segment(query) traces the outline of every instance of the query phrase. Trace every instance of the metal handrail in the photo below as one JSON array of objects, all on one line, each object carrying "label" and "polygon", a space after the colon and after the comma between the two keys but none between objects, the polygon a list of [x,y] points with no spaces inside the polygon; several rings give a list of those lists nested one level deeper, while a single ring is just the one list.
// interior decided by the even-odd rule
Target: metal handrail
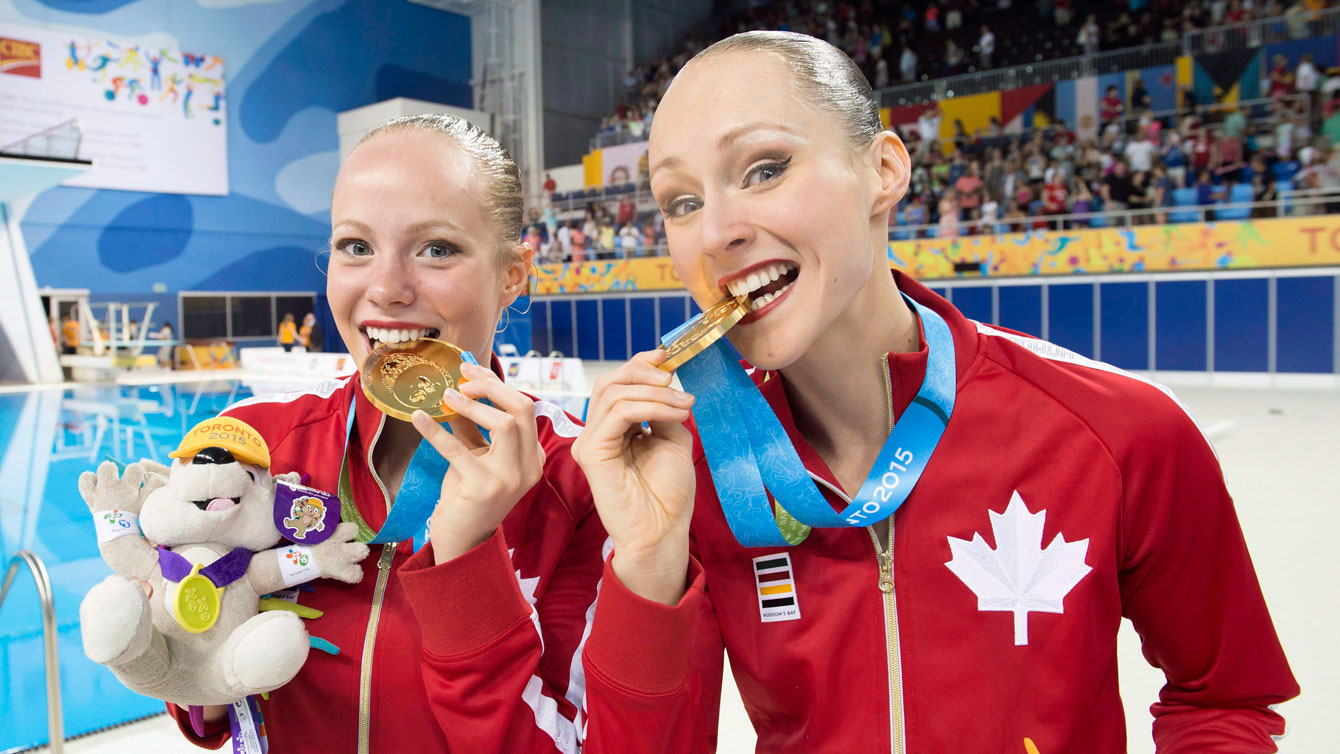
[{"label": "metal handrail", "polygon": [[26,549],[17,552],[8,563],[3,583],[0,587],[0,609],[3,604],[19,566],[26,563],[34,578],[41,601],[48,715],[49,741],[50,751],[54,754],[62,754],[64,741],[62,708],[58,662],[56,622],[53,590],[47,569],[39,556]]},{"label": "metal handrail", "polygon": [[[1172,225],[1181,224],[1165,217],[1161,223],[1156,220],[1161,216],[1197,214],[1196,222],[1215,221],[1217,213],[1238,210],[1274,209],[1276,217],[1292,216],[1291,210],[1333,203],[1340,197],[1340,189],[1292,189],[1280,192],[1276,199],[1263,201],[1198,205],[1174,205],[1158,207],[1049,215],[1027,215],[1023,217],[965,221],[957,223],[958,236],[1000,235],[1038,230],[1080,230],[1088,227],[1066,227],[1066,223],[1087,222],[1097,219],[1103,219],[1117,223],[1109,227],[1135,227],[1134,218],[1151,218],[1155,220],[1151,225]],[[905,241],[935,239],[927,231],[940,231],[940,224],[935,223],[912,225],[890,225],[889,241]],[[1024,230],[1011,230],[1013,225],[1024,225]],[[1035,224],[1046,224],[1046,228],[1033,228]],[[980,229],[988,229],[990,233],[981,233]],[[979,229],[972,234],[969,229]]]}]

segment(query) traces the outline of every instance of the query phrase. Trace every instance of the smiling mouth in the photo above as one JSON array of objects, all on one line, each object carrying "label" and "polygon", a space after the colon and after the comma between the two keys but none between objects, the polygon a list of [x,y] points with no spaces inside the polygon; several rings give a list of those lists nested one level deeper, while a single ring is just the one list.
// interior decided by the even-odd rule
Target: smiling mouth
[{"label": "smiling mouth", "polygon": [[219,512],[228,510],[240,504],[240,497],[234,497],[232,498],[215,498],[207,500],[200,500],[190,502],[201,511]]},{"label": "smiling mouth", "polygon": [[730,294],[735,297],[748,296],[750,311],[758,311],[786,292],[795,282],[798,277],[799,269],[797,265],[786,262],[778,262],[751,272],[748,276],[733,281],[727,285]]},{"label": "smiling mouth", "polygon": [[383,328],[363,326],[358,329],[367,337],[373,349],[385,343],[393,344],[413,341],[423,338],[439,338],[440,330],[436,328]]}]

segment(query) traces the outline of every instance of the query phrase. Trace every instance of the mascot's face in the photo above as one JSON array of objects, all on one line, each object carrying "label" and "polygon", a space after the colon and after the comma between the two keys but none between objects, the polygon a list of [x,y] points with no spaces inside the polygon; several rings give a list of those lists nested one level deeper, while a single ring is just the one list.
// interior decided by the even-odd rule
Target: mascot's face
[{"label": "mascot's face", "polygon": [[272,513],[274,482],[268,470],[252,464],[238,461],[229,450],[218,447],[205,447],[188,460],[178,460],[173,464],[168,484],[152,493],[145,501],[140,516],[140,523],[145,536],[156,544],[166,546],[203,542],[214,542],[224,545],[259,550],[273,546],[281,538],[274,525]]}]

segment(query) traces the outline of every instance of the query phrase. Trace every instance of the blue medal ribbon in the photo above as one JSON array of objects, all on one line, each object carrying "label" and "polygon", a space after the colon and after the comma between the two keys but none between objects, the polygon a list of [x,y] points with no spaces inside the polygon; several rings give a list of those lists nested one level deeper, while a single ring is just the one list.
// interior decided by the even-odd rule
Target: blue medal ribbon
[{"label": "blue medal ribbon", "polygon": [[[442,481],[449,467],[448,461],[426,440],[421,440],[402,479],[401,485],[381,529],[365,542],[372,544],[394,543],[416,538],[416,549],[422,545],[427,523],[440,497]],[[352,497],[352,487],[348,481],[348,446],[355,422],[357,394],[351,402],[346,430],[345,454],[342,463],[339,493],[343,511],[348,509],[351,515],[358,515]],[[467,351],[462,351],[462,360],[478,366],[477,360]],[[489,439],[488,430],[481,428],[485,440]],[[445,429],[451,433],[450,424],[442,423]],[[367,529],[366,524],[360,520],[360,529]]]},{"label": "blue medal ribbon", "polygon": [[[921,318],[930,355],[922,385],[888,437],[875,464],[854,500],[841,512],[835,511],[816,487],[779,420],[724,341],[717,341],[676,371],[685,390],[697,396],[693,412],[721,505],[733,535],[745,547],[784,546],[798,544],[808,532],[791,524],[784,531],[777,518],[792,519],[811,528],[865,527],[892,516],[913,490],[940,439],[952,413],[955,399],[956,366],[952,335],[942,317],[903,294]],[[688,323],[662,336],[662,344],[670,343]],[[775,515],[768,493],[776,499],[780,515]]]}]

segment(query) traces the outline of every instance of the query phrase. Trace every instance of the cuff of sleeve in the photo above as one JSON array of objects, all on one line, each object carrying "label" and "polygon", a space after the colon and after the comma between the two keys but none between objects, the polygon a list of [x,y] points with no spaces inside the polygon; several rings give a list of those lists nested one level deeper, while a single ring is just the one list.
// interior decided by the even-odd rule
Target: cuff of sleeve
[{"label": "cuff of sleeve", "polygon": [[197,736],[191,726],[188,711],[184,708],[172,703],[165,703],[168,715],[173,718],[184,737],[193,744],[199,747],[209,749],[219,749],[231,736],[230,728],[226,719],[212,723],[205,722],[203,736]]},{"label": "cuff of sleeve", "polygon": [[435,565],[431,544],[420,549],[399,568],[399,577],[419,622],[424,649],[441,656],[452,656],[470,653],[487,645],[519,623],[529,620],[532,608],[522,595],[500,526],[491,537],[473,549],[446,563]]},{"label": "cuff of sleeve", "polygon": [[642,598],[631,591],[620,582],[607,559],[593,623],[585,652],[587,660],[607,678],[634,692],[655,695],[670,693],[681,687],[686,680],[692,667],[692,650],[694,631],[704,593],[705,581],[700,563],[691,555],[686,578],[689,587],[677,605],[669,606]]}]

